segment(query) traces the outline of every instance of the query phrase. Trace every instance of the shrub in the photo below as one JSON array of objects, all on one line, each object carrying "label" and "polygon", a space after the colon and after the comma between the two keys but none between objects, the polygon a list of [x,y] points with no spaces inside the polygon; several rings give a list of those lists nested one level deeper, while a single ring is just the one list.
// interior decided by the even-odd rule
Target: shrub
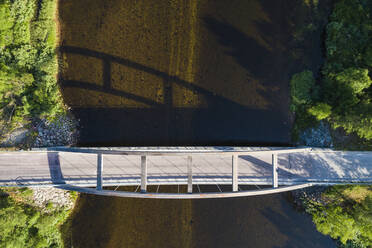
[{"label": "shrub", "polygon": [[[69,211],[64,209],[50,208],[48,213],[43,212],[33,207],[20,202],[16,202],[11,196],[7,197],[0,197],[0,247],[25,248],[30,247],[63,247],[62,239],[59,227],[67,218]],[[20,196],[23,197],[31,191],[28,189],[24,189]]]},{"label": "shrub", "polygon": [[332,107],[327,104],[323,103],[319,103],[313,106],[308,109],[309,113],[314,116],[317,120],[322,120],[330,116],[332,111]]},{"label": "shrub", "polygon": [[335,80],[336,80],[338,84],[343,85],[350,87],[353,94],[357,95],[362,93],[362,91],[370,87],[372,83],[372,82],[368,75],[368,69],[354,68],[348,68],[335,75]]},{"label": "shrub", "polygon": [[11,16],[10,9],[10,3],[6,1],[1,1],[0,4],[0,49],[1,49],[8,44],[10,44],[13,38],[12,30],[13,24],[13,17]]},{"label": "shrub", "polygon": [[64,112],[64,107],[57,82],[56,75],[58,71],[56,51],[56,29],[54,19],[56,4],[56,0],[40,0],[36,6],[36,1],[32,0],[0,0],[0,114],[2,117],[2,123],[11,128],[19,122],[23,125],[32,119],[50,117],[58,113]]},{"label": "shrub", "polygon": [[312,95],[311,93],[314,88],[315,84],[315,80],[312,72],[308,70],[304,71],[293,75],[291,81],[290,80],[291,98],[291,110],[294,111],[301,105],[306,105],[311,103],[312,99]]},{"label": "shrub", "polygon": [[308,111],[319,119],[327,117],[334,128],[341,127],[348,133],[355,132],[360,138],[372,139],[372,103],[371,99],[372,95],[372,81],[369,75],[371,68],[371,59],[372,52],[371,47],[372,39],[371,32],[372,34],[371,4],[363,0],[338,0],[331,15],[330,22],[327,27],[326,44],[326,62],[322,71],[323,75],[321,92],[322,100],[318,105],[310,108]]},{"label": "shrub", "polygon": [[306,210],[312,214],[314,223],[315,223],[318,230],[322,233],[330,236],[335,239],[339,239],[342,244],[351,247],[372,247],[372,186],[335,186],[330,188],[322,194],[322,197],[327,204],[320,204],[308,201]]}]

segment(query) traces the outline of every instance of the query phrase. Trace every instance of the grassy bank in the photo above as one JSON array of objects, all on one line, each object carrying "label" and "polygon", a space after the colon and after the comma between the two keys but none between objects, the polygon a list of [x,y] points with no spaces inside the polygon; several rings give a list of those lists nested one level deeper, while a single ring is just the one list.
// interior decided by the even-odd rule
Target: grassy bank
[{"label": "grassy bank", "polygon": [[[372,66],[372,34],[372,5],[370,1],[360,0],[339,0],[336,1],[327,26],[324,44],[325,48],[325,62],[318,77],[310,71],[306,70],[293,76],[291,82],[292,109],[296,114],[296,122],[295,133],[315,124],[321,120],[326,120],[334,130],[338,130],[333,133],[337,138],[336,146],[345,149],[367,149],[371,147],[372,133],[372,91],[370,73]],[[349,138],[339,138],[344,135]]]},{"label": "grassy bank", "polygon": [[0,129],[2,138],[17,127],[27,127],[29,124],[42,118],[53,118],[56,114],[64,112],[64,107],[57,83],[58,66],[56,52],[57,37],[55,16],[57,4],[57,0],[16,0],[12,1],[8,0],[0,0]]},{"label": "grassy bank", "polygon": [[51,202],[42,207],[38,206],[34,203],[32,190],[27,188],[2,188],[0,191],[0,247],[10,247],[14,248],[37,247],[64,247],[61,232],[61,225],[66,222],[71,210],[66,208],[54,206]]}]

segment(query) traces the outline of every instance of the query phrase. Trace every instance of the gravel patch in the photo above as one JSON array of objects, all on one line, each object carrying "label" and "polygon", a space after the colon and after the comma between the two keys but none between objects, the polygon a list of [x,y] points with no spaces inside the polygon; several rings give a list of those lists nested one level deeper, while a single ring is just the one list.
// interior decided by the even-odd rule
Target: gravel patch
[{"label": "gravel patch", "polygon": [[325,204],[321,196],[324,191],[329,187],[327,186],[314,186],[312,187],[306,188],[298,190],[292,191],[291,190],[291,194],[293,198],[293,203],[300,209],[305,209],[304,200],[308,200],[319,203],[323,205]]},{"label": "gravel patch", "polygon": [[301,133],[299,139],[299,144],[302,145],[316,147],[328,147],[332,148],[333,147],[333,143],[329,125],[323,121],[321,121],[318,126],[314,128],[310,128]]},{"label": "gravel patch", "polygon": [[[40,121],[34,129],[37,135],[34,141],[33,147],[40,147],[63,146],[72,146],[76,144],[78,134],[77,130],[78,122],[70,115],[62,115],[57,117],[52,120],[48,120],[44,119]],[[74,205],[74,200],[69,191],[64,190],[51,187],[33,187],[33,200],[35,205],[47,211],[48,211],[47,204],[52,203],[54,208],[64,207],[62,208],[72,209]]]},{"label": "gravel patch", "polygon": [[34,204],[39,207],[45,209],[45,208],[48,203],[52,203],[54,207],[61,207],[69,209],[72,209],[74,205],[74,200],[71,196],[69,191],[64,190],[51,187],[34,187],[32,188],[33,192],[33,196]]},{"label": "gravel patch", "polygon": [[51,121],[45,120],[41,120],[35,128],[36,133],[37,131],[37,136],[34,143],[33,147],[39,147],[62,146],[71,146],[76,144],[77,134],[77,121],[71,117],[67,115],[63,115],[58,117]]}]

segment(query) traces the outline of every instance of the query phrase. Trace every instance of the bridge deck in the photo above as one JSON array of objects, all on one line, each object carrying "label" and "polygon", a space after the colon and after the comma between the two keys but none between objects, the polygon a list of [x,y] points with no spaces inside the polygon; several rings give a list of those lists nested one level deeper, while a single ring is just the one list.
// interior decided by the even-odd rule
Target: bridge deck
[{"label": "bridge deck", "polygon": [[[77,186],[96,186],[97,180],[97,154],[91,153],[79,153],[48,151],[40,151],[36,152],[16,152],[0,153],[0,186],[23,185],[27,186],[36,185],[49,185],[65,183]],[[324,150],[317,150],[312,152],[278,153],[278,179],[279,185],[289,185],[311,182],[315,184],[352,183],[372,183],[372,152],[344,152]],[[203,154],[192,154],[192,177],[193,184],[232,184],[232,156],[227,154]],[[103,154],[103,186],[116,185],[141,185],[141,155],[129,155]],[[170,156],[147,156],[147,184],[188,184],[187,155]],[[266,153],[254,153],[247,155],[238,155],[238,184],[272,185],[272,152]]]}]

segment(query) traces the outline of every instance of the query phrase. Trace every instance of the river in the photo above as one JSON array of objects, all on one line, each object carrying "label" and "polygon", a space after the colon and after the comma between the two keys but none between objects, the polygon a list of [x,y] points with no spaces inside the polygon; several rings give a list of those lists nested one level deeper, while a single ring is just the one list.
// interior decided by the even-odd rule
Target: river
[{"label": "river", "polygon": [[[94,146],[210,145],[287,145],[291,143],[291,130],[293,119],[289,111],[289,81],[292,74],[310,67],[316,72],[321,66],[320,31],[307,39],[308,22],[313,19],[314,8],[301,1],[280,0],[276,1],[241,0],[229,1],[131,1],[67,0],[60,2],[59,10],[60,28],[60,80],[64,99],[80,122],[80,145]],[[318,10],[324,8],[319,2]]]},{"label": "river", "polygon": [[336,247],[332,239],[317,232],[309,216],[302,212],[296,211],[290,202],[289,193],[272,195],[230,199],[174,200],[155,200],[131,199],[81,195],[76,207],[72,222],[71,235],[68,240],[76,247],[167,247],[222,247],[301,247],[306,248],[327,247]]},{"label": "river", "polygon": [[[311,69],[317,76],[322,63],[322,35],[326,21],[330,0],[234,0],[228,1],[222,0],[182,1],[64,0],[59,2],[60,46],[59,75],[63,98],[79,122],[79,146],[145,146],[220,145],[285,146],[292,145],[291,136],[293,117],[289,110],[289,82],[292,75],[305,69]],[[288,194],[233,199],[178,201],[126,199],[81,195],[72,220],[72,232],[68,239],[76,247],[333,247],[331,240],[317,232],[309,216],[295,210],[288,200]]]}]

